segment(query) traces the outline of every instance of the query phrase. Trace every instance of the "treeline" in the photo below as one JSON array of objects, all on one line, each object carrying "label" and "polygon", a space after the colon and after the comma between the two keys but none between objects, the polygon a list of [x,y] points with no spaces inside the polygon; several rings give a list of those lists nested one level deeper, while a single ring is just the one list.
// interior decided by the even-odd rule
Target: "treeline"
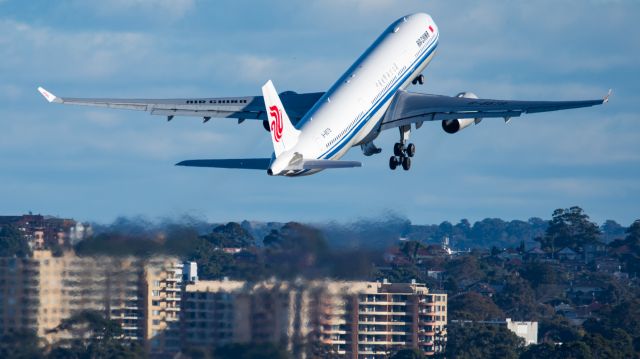
[{"label": "treeline", "polygon": [[[554,224],[549,220],[533,217],[526,221],[518,220],[507,221],[497,218],[487,218],[472,224],[467,219],[462,219],[456,225],[446,221],[438,225],[412,225],[406,235],[409,239],[427,243],[439,243],[447,236],[453,246],[460,249],[472,248],[507,248],[519,246],[523,242],[528,246],[536,245],[537,240],[544,237],[549,226]],[[596,238],[607,244],[616,239],[624,238],[627,228],[612,220],[607,220],[600,226],[594,223],[593,230],[598,233]],[[557,209],[552,216],[562,213],[579,213],[576,217],[586,216],[580,207],[575,206],[568,209]]]},{"label": "treeline", "polygon": [[107,231],[78,243],[75,247],[75,253],[81,256],[106,255],[121,256],[125,255],[146,256],[166,254],[197,262],[201,279],[220,279],[224,277],[246,280],[259,280],[274,277],[288,279],[298,276],[309,278],[330,277],[344,279],[363,279],[372,278],[376,263],[382,261],[382,251],[364,248],[359,249],[337,248],[330,246],[323,232],[313,227],[294,222],[284,224],[281,228],[272,230],[263,239],[257,239],[244,227],[238,223],[233,222],[213,228],[209,234],[201,235],[192,227],[180,225],[172,225],[155,231],[141,232],[134,234],[124,233],[118,230]]}]

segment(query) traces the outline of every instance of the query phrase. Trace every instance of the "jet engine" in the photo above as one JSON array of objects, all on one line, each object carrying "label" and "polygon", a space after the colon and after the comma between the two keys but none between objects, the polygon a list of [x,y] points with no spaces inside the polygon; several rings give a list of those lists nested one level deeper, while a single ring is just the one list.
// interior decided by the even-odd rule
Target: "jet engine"
[{"label": "jet engine", "polygon": [[[477,124],[481,122],[482,118],[467,118],[463,119],[442,120],[442,127],[444,131],[450,134],[456,133],[472,124]],[[463,98],[478,99],[478,96],[471,92],[461,92],[454,97]]]}]

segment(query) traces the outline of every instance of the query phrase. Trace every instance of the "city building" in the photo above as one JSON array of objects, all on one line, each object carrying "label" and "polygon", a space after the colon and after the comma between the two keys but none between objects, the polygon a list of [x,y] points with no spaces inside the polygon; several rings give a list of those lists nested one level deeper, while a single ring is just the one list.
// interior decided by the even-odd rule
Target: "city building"
[{"label": "city building", "polygon": [[331,303],[325,313],[324,322],[320,332],[322,342],[327,345],[336,353],[348,358],[384,358],[398,348],[418,348],[427,356],[443,351],[446,340],[447,308],[447,295],[442,292],[432,292],[424,284],[408,283],[364,282],[329,283],[329,299]]},{"label": "city building", "polygon": [[142,283],[143,291],[143,319],[145,323],[144,328],[144,340],[147,352],[154,356],[165,354],[174,354],[180,351],[180,316],[182,296],[183,270],[183,263],[174,258],[166,257],[159,257],[148,260],[145,266],[144,277]]},{"label": "city building", "polygon": [[56,257],[50,250],[34,250],[32,256],[23,258],[0,258],[0,333],[21,329],[33,330],[48,343],[59,343],[73,338],[75,333],[60,327],[64,320],[84,311],[98,311],[121,326],[125,339],[141,342],[153,358],[174,357],[184,347],[211,347],[234,343],[273,343],[286,348],[295,358],[304,358],[319,352],[343,358],[384,358],[401,348],[418,348],[428,356],[441,352],[446,341],[447,297],[444,293],[431,291],[424,284],[319,280],[282,281],[274,279],[253,283],[227,280],[199,281],[196,262],[183,263],[175,257],[158,256],[149,258],[105,256],[83,257],[68,252]]},{"label": "city building", "polygon": [[90,224],[77,222],[71,219],[65,219],[48,216],[27,214],[19,216],[0,216],[0,231],[3,227],[12,226],[18,229],[27,240],[29,245],[32,250],[44,249],[46,247],[59,246],[67,244],[72,245],[93,234],[93,230]]},{"label": "city building", "polygon": [[274,280],[251,284],[241,281],[218,281],[202,281],[186,285],[184,294],[183,319],[183,339],[186,345],[206,347],[235,343],[262,342],[267,341],[283,345],[296,357],[303,358],[314,344],[319,344],[321,350],[346,358],[384,358],[397,349],[410,347],[421,349],[427,356],[443,351],[446,338],[446,293],[431,292],[423,285],[414,283],[400,284],[381,282],[296,281],[291,282]]},{"label": "city building", "polygon": [[255,343],[268,342],[275,343],[287,348],[296,357],[304,357],[304,345],[313,329],[310,316],[313,310],[312,297],[316,286],[310,282],[300,281],[293,282],[272,280],[257,283],[223,280],[221,281],[200,281],[186,285],[183,297],[183,339],[186,346],[212,347],[232,343]]},{"label": "city building", "polygon": [[18,329],[33,330],[49,343],[70,339],[73,334],[63,330],[56,330],[62,321],[77,313],[90,310],[102,312],[105,316],[121,325],[125,339],[140,341],[145,344],[150,353],[177,353],[180,348],[180,331],[179,326],[182,277],[182,262],[172,257],[155,257],[151,258],[98,256],[94,257],[80,257],[70,252],[56,258],[49,250],[35,250],[30,258],[0,258],[0,333]]}]

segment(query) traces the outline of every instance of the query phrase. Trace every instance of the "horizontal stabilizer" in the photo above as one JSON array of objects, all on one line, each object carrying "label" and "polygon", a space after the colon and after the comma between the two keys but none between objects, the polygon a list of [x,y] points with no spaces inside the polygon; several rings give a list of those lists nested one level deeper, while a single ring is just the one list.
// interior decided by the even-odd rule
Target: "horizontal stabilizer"
[{"label": "horizontal stabilizer", "polygon": [[252,158],[250,159],[212,159],[190,160],[183,161],[176,164],[176,166],[203,167],[221,168],[238,169],[268,170],[272,158]]},{"label": "horizontal stabilizer", "polygon": [[327,160],[304,160],[302,163],[302,169],[308,170],[317,169],[325,169],[342,168],[346,168],[361,167],[361,163],[356,161],[349,161]]}]

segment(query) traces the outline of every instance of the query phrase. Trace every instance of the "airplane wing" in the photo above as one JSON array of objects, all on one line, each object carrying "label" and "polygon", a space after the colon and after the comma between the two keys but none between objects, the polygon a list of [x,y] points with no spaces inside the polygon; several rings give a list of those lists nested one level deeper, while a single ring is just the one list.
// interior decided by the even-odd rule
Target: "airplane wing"
[{"label": "airplane wing", "polygon": [[607,102],[611,92],[603,99],[580,101],[524,101],[481,99],[461,97],[455,97],[398,91],[393,103],[385,115],[380,125],[380,130],[390,129],[415,123],[418,127],[425,121],[437,121],[467,118],[504,118],[506,122],[513,117],[517,117],[523,114],[563,110],[600,105]]},{"label": "airplane wing", "polygon": [[[38,91],[50,102],[54,103],[100,107],[131,110],[146,111],[153,115],[167,116],[169,121],[175,116],[192,116],[205,118],[205,122],[212,118],[235,118],[241,120],[266,120],[268,117],[265,111],[263,96],[226,97],[210,98],[168,99],[124,99],[102,98],[82,98],[58,97],[39,86]],[[281,99],[291,117],[295,122],[304,116],[324,93],[304,93],[300,94],[289,91],[281,94]]]}]

